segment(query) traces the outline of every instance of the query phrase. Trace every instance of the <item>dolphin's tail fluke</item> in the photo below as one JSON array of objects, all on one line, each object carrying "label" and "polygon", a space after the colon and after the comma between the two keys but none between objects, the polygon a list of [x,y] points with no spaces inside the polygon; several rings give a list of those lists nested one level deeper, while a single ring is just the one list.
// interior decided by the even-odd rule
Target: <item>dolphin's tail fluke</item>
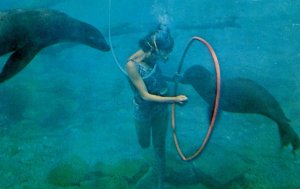
[{"label": "dolphin's tail fluke", "polygon": [[282,124],[278,123],[279,133],[281,138],[281,142],[282,146],[286,146],[290,144],[291,144],[293,148],[293,152],[295,153],[296,151],[300,149],[300,141],[299,137],[295,131],[290,125],[289,123],[284,123]]}]

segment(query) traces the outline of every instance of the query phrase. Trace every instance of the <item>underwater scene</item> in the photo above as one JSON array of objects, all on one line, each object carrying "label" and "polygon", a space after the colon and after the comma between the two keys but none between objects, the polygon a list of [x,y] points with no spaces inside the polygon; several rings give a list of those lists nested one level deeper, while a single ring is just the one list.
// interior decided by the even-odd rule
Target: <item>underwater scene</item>
[{"label": "underwater scene", "polygon": [[244,0],[213,1],[203,0],[31,0],[0,0],[0,189],[224,189],[300,189],[300,10],[300,1]]}]

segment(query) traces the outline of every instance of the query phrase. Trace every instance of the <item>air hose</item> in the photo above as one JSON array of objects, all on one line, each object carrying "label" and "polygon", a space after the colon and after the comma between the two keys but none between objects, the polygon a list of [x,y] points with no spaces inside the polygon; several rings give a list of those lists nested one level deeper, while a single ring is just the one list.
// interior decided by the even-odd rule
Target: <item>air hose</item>
[{"label": "air hose", "polygon": [[122,67],[119,62],[117,58],[112,44],[111,35],[111,0],[109,0],[109,13],[108,17],[109,15],[108,22],[108,29],[109,27],[108,33],[109,43],[111,47],[112,56],[113,56],[115,62],[122,73],[127,76],[128,75],[127,73]]}]

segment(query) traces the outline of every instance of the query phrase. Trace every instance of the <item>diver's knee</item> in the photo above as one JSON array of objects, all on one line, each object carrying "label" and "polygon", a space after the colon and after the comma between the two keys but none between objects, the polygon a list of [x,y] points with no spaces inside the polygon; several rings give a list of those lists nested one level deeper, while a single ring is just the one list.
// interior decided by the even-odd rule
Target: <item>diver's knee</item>
[{"label": "diver's knee", "polygon": [[139,139],[139,145],[142,146],[140,147],[144,149],[149,147],[150,145],[150,140],[148,140],[144,138],[143,139]]},{"label": "diver's knee", "polygon": [[153,139],[152,142],[154,149],[160,151],[164,151],[165,149],[165,139],[159,139],[161,140],[155,139],[157,140]]}]

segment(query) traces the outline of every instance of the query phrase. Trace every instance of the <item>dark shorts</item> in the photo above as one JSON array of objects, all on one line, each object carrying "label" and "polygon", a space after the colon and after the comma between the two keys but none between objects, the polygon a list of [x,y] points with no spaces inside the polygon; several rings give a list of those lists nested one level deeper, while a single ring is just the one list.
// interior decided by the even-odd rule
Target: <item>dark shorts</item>
[{"label": "dark shorts", "polygon": [[134,100],[133,99],[134,109],[134,117],[137,121],[146,122],[147,122],[157,116],[167,116],[168,112],[168,105],[165,103],[146,102],[138,103]]}]

